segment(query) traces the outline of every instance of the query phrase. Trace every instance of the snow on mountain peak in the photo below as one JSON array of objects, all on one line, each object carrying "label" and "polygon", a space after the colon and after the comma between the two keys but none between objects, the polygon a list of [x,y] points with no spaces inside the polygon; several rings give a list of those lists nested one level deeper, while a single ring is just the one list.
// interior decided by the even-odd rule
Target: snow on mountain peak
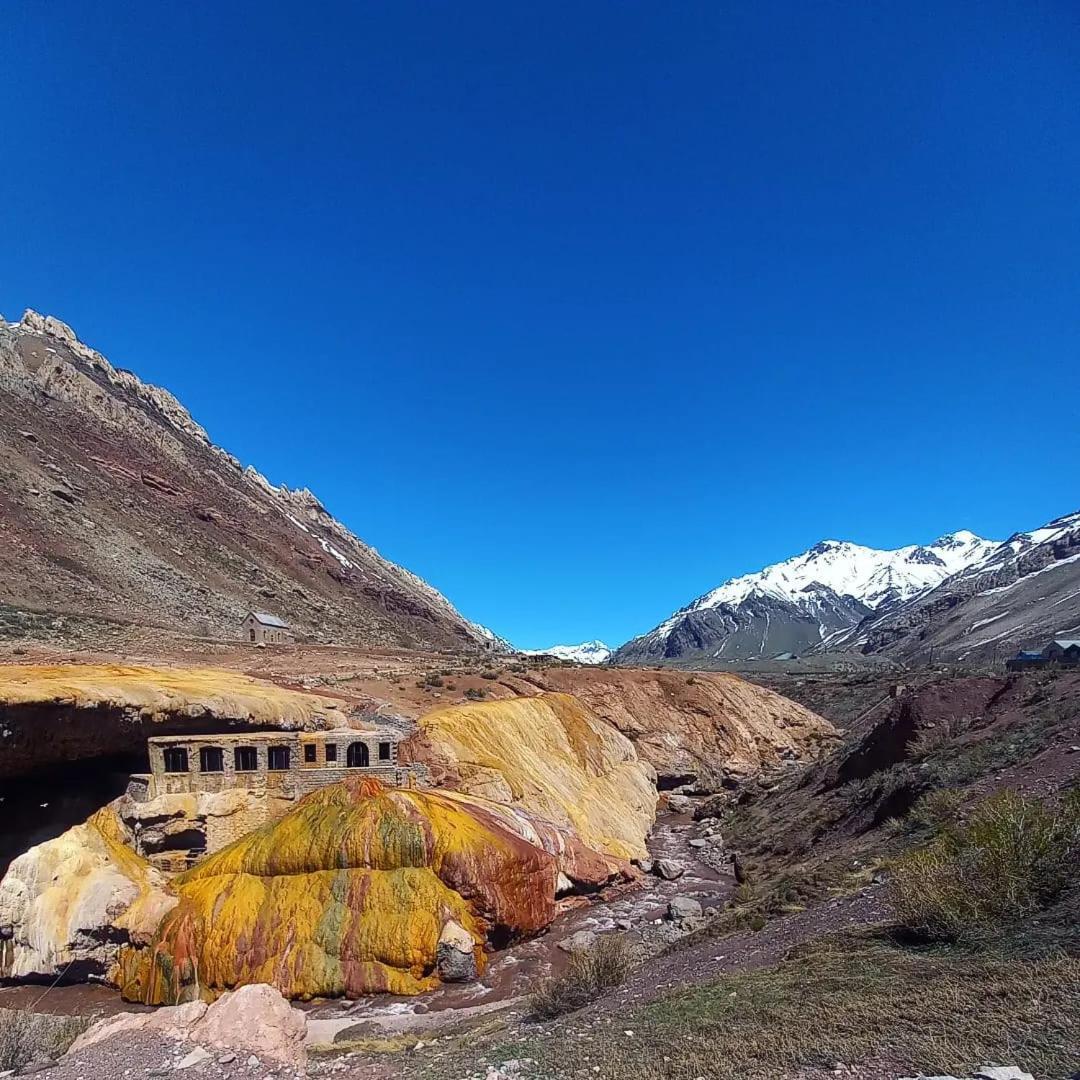
[{"label": "snow on mountain peak", "polygon": [[610,656],[612,651],[605,643],[599,640],[595,640],[575,645],[556,645],[548,648],[536,650],[521,650],[526,655],[548,655],[563,660],[567,660],[584,664],[601,664],[606,662]]},{"label": "snow on mountain peak", "polygon": [[879,550],[851,542],[832,539],[824,539],[805,552],[756,572],[731,579],[682,608],[653,632],[662,636],[687,613],[724,605],[737,606],[755,595],[786,601],[810,612],[821,593],[829,589],[838,596],[851,596],[871,609],[913,596],[940,583],[946,577],[982,559],[998,547],[998,542],[985,540],[966,530],[944,535],[927,546],[912,545],[892,550]]}]

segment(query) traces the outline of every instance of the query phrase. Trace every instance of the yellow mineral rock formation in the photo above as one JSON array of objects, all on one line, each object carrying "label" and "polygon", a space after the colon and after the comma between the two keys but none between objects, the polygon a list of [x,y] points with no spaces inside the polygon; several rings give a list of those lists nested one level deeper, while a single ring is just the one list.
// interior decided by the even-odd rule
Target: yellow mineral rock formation
[{"label": "yellow mineral rock formation", "polygon": [[108,978],[116,963],[120,941],[148,942],[166,912],[177,902],[166,893],[164,878],[127,845],[124,830],[110,806],[60,836],[36,846],[14,860],[0,885],[0,937],[0,977],[86,976],[91,973]]},{"label": "yellow mineral rock formation", "polygon": [[154,667],[76,664],[48,666],[22,665],[0,665],[0,706],[60,704],[80,708],[104,705],[136,710],[151,716],[213,716],[291,728],[310,727],[342,722],[338,714],[339,702],[329,697],[287,689],[232,671],[208,668]]},{"label": "yellow mineral rock formation", "polygon": [[436,986],[437,942],[450,920],[474,937],[478,970],[483,966],[483,944],[490,935],[502,941],[538,932],[554,918],[558,859],[508,825],[507,809],[440,792],[384,789],[376,780],[349,780],[307,795],[286,817],[257,830],[173,880],[179,903],[164,919],[150,948],[124,952],[121,990],[129,1000],[168,1004],[250,983],[267,981],[291,999],[376,992],[416,993]]},{"label": "yellow mineral rock formation", "polygon": [[639,758],[630,740],[569,694],[545,694],[541,696],[464,704],[437,709],[419,718],[419,732],[401,751],[427,763],[437,784],[520,808],[572,831],[589,848],[619,861],[646,856],[645,837],[656,815],[655,770]]},{"label": "yellow mineral rock formation", "polygon": [[827,720],[784,696],[731,674],[593,667],[552,667],[542,673],[543,684],[550,689],[570,693],[632,740],[640,757],[654,766],[661,777],[676,780],[695,778],[714,780],[728,770],[749,773],[783,758],[811,760],[836,742],[836,731]]}]

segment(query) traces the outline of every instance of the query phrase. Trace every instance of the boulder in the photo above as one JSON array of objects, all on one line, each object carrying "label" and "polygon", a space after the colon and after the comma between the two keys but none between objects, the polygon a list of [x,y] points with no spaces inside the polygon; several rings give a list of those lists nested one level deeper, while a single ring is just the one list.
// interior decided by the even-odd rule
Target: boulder
[{"label": "boulder", "polygon": [[265,984],[253,984],[224,995],[210,1005],[202,1019],[193,1026],[188,1037],[198,1044],[218,1049],[248,1051],[263,1060],[270,1060],[294,1067],[302,1067],[305,1059],[304,1041],[306,1032],[306,1020],[303,1012],[292,1007],[275,988]]},{"label": "boulder", "polygon": [[702,906],[699,901],[690,897],[678,896],[670,901],[668,907],[668,915],[671,920],[678,921],[702,916],[703,912]]},{"label": "boulder", "polygon": [[675,880],[681,877],[685,872],[685,867],[672,859],[662,858],[655,861],[654,866],[654,873],[658,876],[666,880]]},{"label": "boulder", "polygon": [[471,934],[455,921],[451,920],[442,928],[437,947],[437,968],[440,978],[447,982],[464,982],[474,980],[478,974],[475,952],[478,944]]},{"label": "boulder", "polygon": [[558,943],[558,948],[569,953],[587,952],[595,946],[598,935],[593,930],[581,929]]},{"label": "boulder", "polygon": [[1034,1080],[1032,1075],[1015,1066],[995,1066],[985,1065],[975,1072],[975,1080]]},{"label": "boulder", "polygon": [[691,838],[688,842],[689,847],[696,849],[702,849],[708,846],[708,841],[704,838]]},{"label": "boulder", "polygon": [[695,804],[694,800],[685,795],[675,794],[670,794],[667,800],[669,810],[674,813],[679,814],[683,814],[690,813],[694,810]]},{"label": "boulder", "polygon": [[192,1002],[144,1013],[124,1013],[99,1021],[77,1038],[68,1051],[69,1056],[77,1054],[96,1044],[141,1031],[153,1031],[172,1039],[188,1041],[203,1049],[202,1053],[190,1052],[176,1068],[194,1067],[208,1060],[207,1047],[218,1050],[247,1052],[292,1068],[303,1068],[305,1060],[306,1019],[302,1011],[292,1008],[274,987],[263,984],[253,984],[223,995],[209,1006],[204,1002]]}]

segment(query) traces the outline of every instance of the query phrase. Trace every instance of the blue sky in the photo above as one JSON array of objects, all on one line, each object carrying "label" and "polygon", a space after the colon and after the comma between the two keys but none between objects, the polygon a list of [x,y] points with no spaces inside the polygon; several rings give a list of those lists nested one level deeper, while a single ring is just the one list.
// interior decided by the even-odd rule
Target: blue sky
[{"label": "blue sky", "polygon": [[1080,507],[1074,469],[1080,444],[1080,11],[1074,3],[408,3],[86,3],[7,0],[0,100],[5,165],[0,170],[0,311],[12,319],[27,305],[60,316],[115,362],[175,391],[216,440],[277,482],[309,487],[359,535],[441,588],[465,613],[528,648],[598,636],[617,644],[724,579],[785,557],[827,536],[892,547],[964,527],[995,537]]}]

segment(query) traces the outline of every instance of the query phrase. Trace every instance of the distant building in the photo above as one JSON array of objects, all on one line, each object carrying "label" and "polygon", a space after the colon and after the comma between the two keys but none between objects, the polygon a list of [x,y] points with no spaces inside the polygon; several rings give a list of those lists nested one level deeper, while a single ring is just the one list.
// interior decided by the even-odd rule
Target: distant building
[{"label": "distant building", "polygon": [[1050,667],[1080,667],[1080,639],[1059,638],[1052,640],[1042,651],[1022,650],[1006,664],[1008,669],[1014,671]]},{"label": "distant building", "polygon": [[288,624],[277,616],[261,612],[249,612],[242,623],[244,639],[252,643],[264,643],[268,644],[287,643],[294,641],[294,636]]},{"label": "distant building", "polygon": [[1080,639],[1055,639],[1044,649],[1043,654],[1049,662],[1064,665],[1080,665]]}]

